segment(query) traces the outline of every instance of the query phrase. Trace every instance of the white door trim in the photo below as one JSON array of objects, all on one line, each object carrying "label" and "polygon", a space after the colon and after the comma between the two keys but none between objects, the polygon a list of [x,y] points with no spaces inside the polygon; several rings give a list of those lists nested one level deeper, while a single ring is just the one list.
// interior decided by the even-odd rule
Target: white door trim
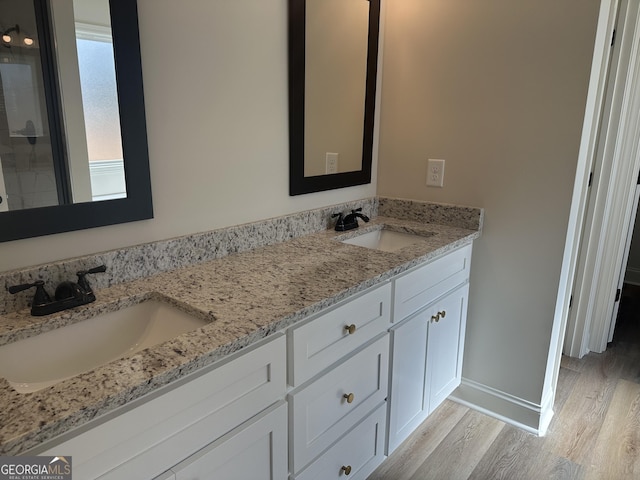
[{"label": "white door trim", "polygon": [[611,179],[607,187],[607,200],[602,221],[603,227],[600,234],[593,238],[588,239],[588,243],[599,242],[602,253],[600,274],[596,277],[582,280],[596,285],[593,311],[587,345],[589,351],[602,352],[606,349],[614,309],[616,292],[621,271],[625,269],[625,240],[628,236],[635,209],[635,194],[640,163],[640,9],[637,1],[631,1],[627,25],[623,40],[621,58],[628,61],[628,69],[618,68],[625,86],[621,94],[621,104],[618,133],[614,141],[611,163]]},{"label": "white door trim", "polygon": [[[543,399],[551,399],[542,406],[542,416],[546,418],[552,415],[553,400],[557,384],[563,345],[570,309],[573,282],[577,269],[577,264],[580,241],[582,234],[588,196],[588,180],[597,147],[597,138],[600,127],[602,107],[604,103],[610,59],[610,46],[618,11],[618,0],[601,0],[589,86],[586,102],[584,119],[572,199],[560,277],[553,324],[542,395]],[[547,425],[541,425],[539,434],[544,435]]]},{"label": "white door trim", "polygon": [[640,20],[638,2],[630,1],[626,10],[627,2],[623,2],[624,29],[618,40],[620,44],[620,61],[612,72],[611,81],[615,81],[612,92],[609,120],[610,125],[600,142],[599,157],[594,168],[594,179],[592,197],[587,209],[582,246],[579,253],[574,292],[574,305],[570,312],[564,353],[579,358],[590,351],[601,352],[606,349],[611,319],[614,309],[616,289],[624,258],[625,243],[634,206],[635,187],[640,161],[638,157],[638,141],[640,134]]},{"label": "white door trim", "polygon": [[[577,324],[585,317],[575,315],[579,311],[585,314],[587,295],[580,295],[580,288],[574,289],[574,278],[585,278],[585,265],[580,254],[582,235],[587,236],[589,219],[589,179],[597,156],[599,132],[602,128],[602,112],[605,104],[607,92],[607,83],[610,67],[610,43],[617,19],[619,0],[603,0],[601,4],[600,16],[595,45],[593,62],[580,148],[566,240],[554,321],[554,327],[560,324],[562,328],[557,339],[560,344],[564,343],[564,354],[579,356],[581,338],[576,338],[576,332],[585,327]],[[560,352],[556,351],[556,358],[560,359]],[[574,301],[570,310],[572,294]]]}]

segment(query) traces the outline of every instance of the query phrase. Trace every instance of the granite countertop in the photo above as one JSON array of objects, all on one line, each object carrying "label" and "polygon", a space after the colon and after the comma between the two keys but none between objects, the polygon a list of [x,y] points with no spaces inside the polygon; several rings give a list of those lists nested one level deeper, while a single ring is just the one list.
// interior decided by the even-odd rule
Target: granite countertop
[{"label": "granite countertop", "polygon": [[[8,343],[153,298],[167,302],[210,322],[203,327],[128,357],[113,362],[34,393],[18,394],[5,379],[0,378],[0,455],[18,455],[39,444],[74,428],[252,344],[356,293],[381,283],[410,268],[471,242],[479,236],[479,231],[441,225],[378,217],[354,231],[341,233],[330,230],[265,247],[98,290],[96,303],[43,317],[32,317],[26,309],[0,316],[0,345]],[[340,243],[336,238],[342,239],[383,227],[420,234],[434,233],[423,242],[394,252],[386,252]]]}]

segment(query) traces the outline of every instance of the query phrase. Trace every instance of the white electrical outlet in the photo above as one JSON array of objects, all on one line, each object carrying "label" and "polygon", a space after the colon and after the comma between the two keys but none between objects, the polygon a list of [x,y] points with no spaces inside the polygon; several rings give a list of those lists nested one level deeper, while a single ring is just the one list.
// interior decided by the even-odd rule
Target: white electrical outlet
[{"label": "white electrical outlet", "polygon": [[337,153],[326,152],[326,169],[325,174],[331,174],[338,173],[338,162],[339,154]]},{"label": "white electrical outlet", "polygon": [[436,187],[443,187],[445,161],[445,159],[428,159],[427,176],[426,185]]}]

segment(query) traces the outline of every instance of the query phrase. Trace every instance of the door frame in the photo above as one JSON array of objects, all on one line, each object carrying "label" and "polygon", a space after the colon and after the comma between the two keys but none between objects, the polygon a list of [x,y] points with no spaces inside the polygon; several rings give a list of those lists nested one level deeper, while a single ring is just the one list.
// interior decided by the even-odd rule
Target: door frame
[{"label": "door frame", "polygon": [[[539,434],[544,435],[553,416],[553,407],[565,337],[569,337],[573,341],[577,329],[574,321],[576,317],[572,317],[573,324],[568,327],[570,314],[579,310],[578,305],[579,301],[576,296],[576,305],[572,305],[575,279],[585,282],[590,278],[584,274],[585,258],[579,254],[583,236],[589,244],[595,237],[585,227],[589,204],[589,187],[592,169],[598,148],[598,140],[602,122],[602,113],[605,104],[611,59],[611,45],[621,0],[601,0],[587,97],[570,211],[569,215],[555,309],[542,393],[542,407]],[[628,70],[638,75],[639,64]],[[589,297],[583,297],[583,302]],[[625,113],[629,114],[628,107]]]},{"label": "door frame", "polygon": [[[572,202],[572,211],[579,208],[585,212],[575,219],[585,218],[583,235],[578,232],[580,226],[570,225],[569,230],[574,230],[575,237],[570,247],[566,244],[565,257],[568,249],[571,257],[577,255],[576,274],[565,279],[565,294],[573,295],[574,304],[568,312],[568,323],[564,345],[564,354],[580,358],[590,351],[603,352],[606,348],[613,313],[615,309],[616,293],[620,272],[624,268],[625,244],[634,210],[635,191],[640,165],[640,15],[637,2],[622,0],[619,17],[624,24],[623,32],[615,42],[620,42],[620,61],[612,63],[611,73],[612,89],[610,105],[603,99],[606,115],[597,123],[610,122],[606,131],[598,141],[599,128],[588,142],[598,147],[591,152],[596,155],[592,171],[587,164],[579,165],[582,175],[593,172],[593,182],[588,202],[582,198],[578,204]],[[580,190],[588,198],[588,186],[578,185],[577,180],[574,190]],[[575,282],[572,290],[568,279]],[[579,240],[582,235],[581,246]]]}]

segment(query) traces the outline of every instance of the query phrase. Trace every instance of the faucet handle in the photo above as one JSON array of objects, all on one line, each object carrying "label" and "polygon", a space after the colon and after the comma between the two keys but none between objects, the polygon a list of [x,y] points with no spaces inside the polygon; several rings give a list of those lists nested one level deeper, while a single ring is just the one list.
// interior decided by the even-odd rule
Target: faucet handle
[{"label": "faucet handle", "polygon": [[44,285],[44,281],[40,280],[30,284],[23,284],[11,286],[7,287],[7,289],[11,294],[15,294],[33,287],[38,287],[36,286]]},{"label": "faucet handle", "polygon": [[78,277],[83,276],[88,274],[101,273],[106,272],[106,267],[104,264],[99,266],[92,268],[88,270],[84,270],[77,272]]},{"label": "faucet handle", "polygon": [[30,284],[22,284],[13,286],[9,286],[7,289],[9,293],[14,294],[31,288],[36,286],[36,292],[33,301],[33,305],[43,305],[51,302],[52,301],[49,295],[46,291],[44,287],[44,281],[40,280]]},{"label": "faucet handle", "polygon": [[106,265],[102,265],[95,267],[88,270],[77,271],[78,284],[85,292],[85,293],[90,295],[93,294],[92,290],[90,285],[85,277],[89,274],[102,273],[106,271]]},{"label": "faucet handle", "polygon": [[362,212],[362,207],[361,207],[354,210],[352,210],[352,214],[362,219],[365,223],[370,221],[369,217],[359,212]]}]

